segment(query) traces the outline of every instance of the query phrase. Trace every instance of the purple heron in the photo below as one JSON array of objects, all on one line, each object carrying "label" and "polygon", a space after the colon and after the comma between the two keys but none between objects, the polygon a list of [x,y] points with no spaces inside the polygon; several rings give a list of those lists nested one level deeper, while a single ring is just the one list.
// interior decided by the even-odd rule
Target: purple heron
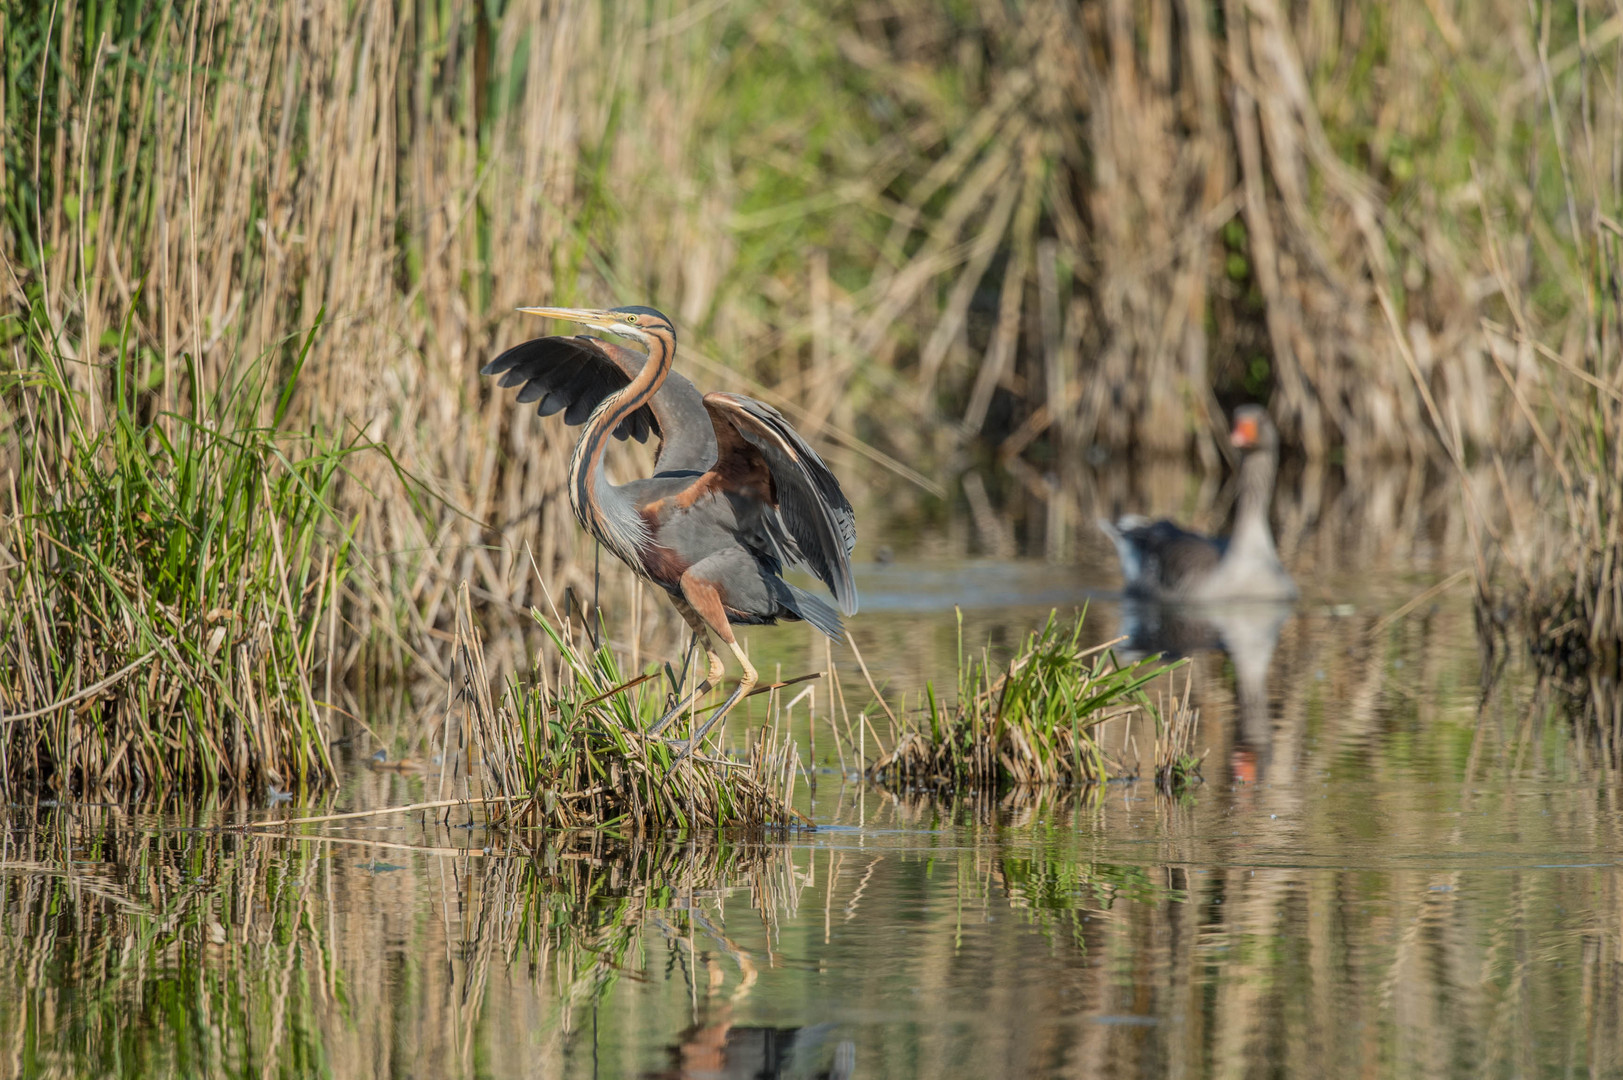
[{"label": "purple heron", "polygon": [[[500,387],[520,387],[517,403],[539,402],[539,416],[562,412],[565,424],[584,426],[568,467],[568,494],[576,517],[589,534],[644,579],[663,589],[705,650],[708,676],[648,729],[653,736],[722,678],[726,668],[711,636],[728,646],[743,669],[739,684],[682,750],[686,755],[758,680],[758,673],[734,636],[733,624],[774,624],[778,619],[805,620],[836,641],[843,635],[839,614],[855,614],[858,601],[848,560],[856,538],[853,510],[830,469],[778,411],[754,398],[728,393],[701,394],[688,379],[672,370],[677,337],[671,320],[651,307],[629,306],[605,310],[538,307],[518,310],[606,331],[642,345],[647,354],[589,335],[541,337],[516,345],[485,366],[480,374],[501,376]],[[615,485],[602,467],[610,436],[646,441],[650,432],[659,438],[654,475]],[[838,607],[783,580],[783,571],[799,564],[827,585]]]}]

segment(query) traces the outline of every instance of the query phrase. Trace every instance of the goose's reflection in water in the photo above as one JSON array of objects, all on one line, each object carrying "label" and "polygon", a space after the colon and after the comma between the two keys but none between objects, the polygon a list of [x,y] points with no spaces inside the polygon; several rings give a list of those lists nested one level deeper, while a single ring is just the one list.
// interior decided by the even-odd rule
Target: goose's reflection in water
[{"label": "goose's reflection in water", "polygon": [[1290,603],[1256,601],[1198,604],[1178,604],[1129,598],[1122,600],[1120,633],[1128,639],[1117,652],[1128,659],[1159,653],[1172,660],[1218,649],[1228,656],[1234,672],[1238,723],[1229,762],[1231,780],[1254,783],[1266,777],[1272,743],[1273,729],[1268,690],[1269,670],[1282,628],[1294,610]]}]

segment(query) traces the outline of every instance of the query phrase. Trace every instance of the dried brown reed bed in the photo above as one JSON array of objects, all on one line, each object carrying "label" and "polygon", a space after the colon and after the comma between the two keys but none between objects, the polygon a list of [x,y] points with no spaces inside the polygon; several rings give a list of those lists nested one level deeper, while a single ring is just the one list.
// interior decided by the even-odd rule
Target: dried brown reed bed
[{"label": "dried brown reed bed", "polygon": [[[1615,242],[1587,186],[1608,175],[1617,109],[1601,61],[1616,55],[1615,25],[1590,11],[1533,21],[1519,0],[1491,0],[1460,21],[1439,5],[1164,0],[947,9],[913,0],[849,7],[767,3],[669,12],[625,5],[518,0],[501,8],[221,6],[196,0],[139,18],[100,2],[35,5],[7,21],[6,120],[1,290],[42,317],[69,354],[69,381],[93,432],[114,412],[113,339],[129,318],[138,413],[169,433],[219,388],[240,356],[293,363],[288,331],[329,313],[284,426],[363,435],[384,445],[441,500],[415,498],[385,460],[361,461],[332,494],[372,570],[340,584],[348,632],[332,658],[340,679],[451,672],[454,582],[469,580],[491,617],[542,604],[525,552],[551,584],[591,594],[592,572],[560,494],[570,434],[517,416],[476,384],[478,361],[527,332],[507,312],[538,300],[655,300],[683,327],[685,364],[719,383],[764,394],[809,430],[863,455],[852,487],[887,470],[941,491],[908,467],[957,466],[968,438],[1044,465],[1099,447],[1219,455],[1220,403],[1268,395],[1288,437],[1314,459],[1426,458],[1428,425],[1459,450],[1545,448],[1521,402],[1536,341],[1603,384],[1613,369],[1587,360],[1590,340],[1610,349],[1600,269],[1588,252]],[[1577,614],[1603,626],[1617,609],[1609,496],[1600,494],[1595,519]],[[605,603],[628,611],[636,594],[619,567],[607,569]],[[0,472],[14,472],[28,444],[0,439]]]},{"label": "dried brown reed bed", "polygon": [[[1500,98],[1537,111],[1539,123],[1509,147],[1509,161],[1470,162],[1469,205],[1476,215],[1477,260],[1485,281],[1476,334],[1492,363],[1524,444],[1491,443],[1484,449],[1499,482],[1484,496],[1465,489],[1478,549],[1478,622],[1491,636],[1508,630],[1521,638],[1544,669],[1572,683],[1581,694],[1623,677],[1623,366],[1618,244],[1623,230],[1609,214],[1623,196],[1623,90],[1613,69],[1620,16],[1594,26],[1581,11],[1573,26],[1561,26],[1547,8],[1539,22],[1524,28],[1518,40],[1523,78]],[[1473,449],[1450,406],[1434,399],[1421,375],[1431,359],[1405,339],[1392,304],[1384,302],[1393,336],[1426,396],[1426,408],[1454,467],[1463,474]],[[1538,481],[1529,498],[1508,478],[1529,458]],[[1609,707],[1586,710],[1610,728]]]}]

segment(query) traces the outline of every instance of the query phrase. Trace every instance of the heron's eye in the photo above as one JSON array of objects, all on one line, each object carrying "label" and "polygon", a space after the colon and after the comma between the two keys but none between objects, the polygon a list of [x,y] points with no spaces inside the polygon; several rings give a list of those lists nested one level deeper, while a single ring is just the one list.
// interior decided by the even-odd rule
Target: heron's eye
[{"label": "heron's eye", "polygon": [[625,322],[634,325],[638,324],[639,318],[636,314],[626,314],[622,316]]}]

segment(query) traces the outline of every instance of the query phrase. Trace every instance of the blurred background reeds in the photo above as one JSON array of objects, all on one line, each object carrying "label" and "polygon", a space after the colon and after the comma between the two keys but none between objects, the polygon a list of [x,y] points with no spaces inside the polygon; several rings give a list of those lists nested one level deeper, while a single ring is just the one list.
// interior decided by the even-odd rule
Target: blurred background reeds
[{"label": "blurred background reeds", "polygon": [[[1563,655],[1614,664],[1623,630],[1618,540],[1619,344],[1614,248],[1623,134],[1618,13],[1574,4],[1183,0],[928,4],[912,0],[708,4],[588,2],[126,5],[104,0],[57,0],[1,13],[0,248],[4,509],[12,535],[39,520],[22,479],[86,452],[115,469],[113,428],[130,425],[159,473],[181,467],[149,448],[182,445],[250,367],[264,387],[231,421],[268,439],[308,436],[319,455],[364,445],[321,490],[314,567],[326,567],[336,623],[307,610],[293,631],[346,686],[450,671],[454,590],[462,580],[493,614],[544,606],[543,585],[594,598],[652,636],[670,622],[617,565],[598,574],[561,497],[571,433],[523,415],[479,383],[480,362],[535,330],[511,313],[520,303],[654,302],[677,319],[685,369],[704,384],[762,395],[826,448],[872,514],[935,517],[964,507],[988,547],[1030,540],[1040,520],[992,511],[1106,461],[1172,456],[1221,469],[1225,407],[1265,399],[1295,460],[1352,474],[1391,459],[1436,472],[1537,460],[1542,482],[1507,528],[1475,502],[1484,612],[1517,611]],[[3,579],[7,661],[38,631],[24,598],[40,561],[8,547]],[[43,686],[5,707],[62,700],[121,668],[110,661]]]}]

